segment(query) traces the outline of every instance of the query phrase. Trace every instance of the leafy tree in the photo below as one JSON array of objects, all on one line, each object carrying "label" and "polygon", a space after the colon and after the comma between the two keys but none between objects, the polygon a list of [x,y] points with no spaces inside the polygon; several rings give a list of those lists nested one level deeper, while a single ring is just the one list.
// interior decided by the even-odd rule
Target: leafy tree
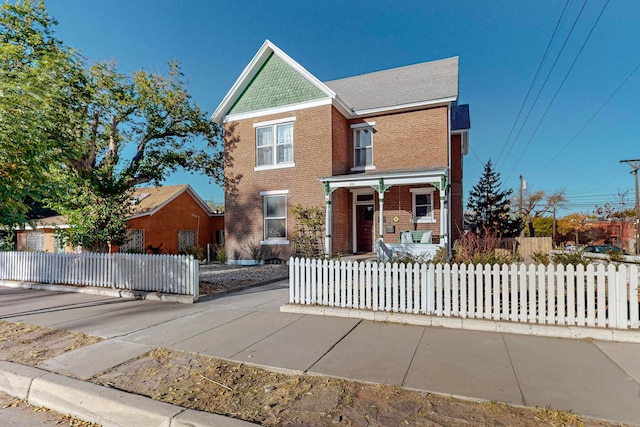
[{"label": "leafy tree", "polygon": [[[552,237],[553,233],[553,218],[544,216],[533,217],[532,224],[535,231],[535,236],[544,237]],[[532,235],[528,237],[533,237]]]},{"label": "leafy tree", "polygon": [[[522,194],[522,201],[519,196],[515,197],[513,206],[518,206],[518,213],[523,219],[527,226],[525,234],[534,238],[537,234],[537,229],[535,226],[536,219],[541,217],[546,214],[552,212],[555,219],[555,213],[558,207],[562,205],[566,200],[563,190],[558,190],[549,196],[542,190],[534,191],[527,189]],[[547,236],[552,236],[552,234],[544,234]]]},{"label": "leafy tree", "polygon": [[6,2],[0,6],[0,183],[0,225],[9,226],[22,225],[27,221],[30,203],[40,202],[45,196],[59,193],[59,189],[51,176],[56,167],[75,155],[74,147],[75,137],[69,125],[75,112],[75,100],[84,81],[84,71],[72,49],[66,47],[52,35],[52,26],[57,23],[48,15],[43,2],[27,1],[13,5]]},{"label": "leafy tree", "polygon": [[588,231],[592,227],[588,223],[589,215],[577,213],[572,213],[560,219],[558,225],[558,232],[563,235],[575,237],[575,243],[578,244],[580,243],[580,234],[583,234]]},{"label": "leafy tree", "polygon": [[541,202],[545,200],[546,195],[544,191],[541,190],[537,191],[532,191],[528,189],[522,193],[522,200],[520,200],[520,196],[515,197],[514,206],[519,206],[519,214],[527,226],[528,234],[531,237],[535,237],[535,229],[533,225],[533,220],[544,212],[544,208],[541,206]]},{"label": "leafy tree", "polygon": [[69,48],[53,37],[54,20],[49,18],[43,2],[26,1],[13,6],[3,5],[1,18],[0,85],[0,178],[10,184],[0,191],[0,213],[5,222],[13,224],[27,211],[22,201],[27,195],[37,200],[46,199],[47,205],[66,217],[71,228],[60,231],[70,245],[82,245],[93,250],[105,250],[109,244],[123,244],[125,220],[131,209],[130,198],[135,186],[147,183],[158,184],[169,174],[179,169],[202,172],[217,182],[222,182],[222,154],[217,148],[220,130],[197,105],[187,90],[187,82],[177,62],[170,62],[166,75],[139,70],[130,76],[121,75],[113,63],[99,63],[90,67]]},{"label": "leafy tree", "polygon": [[465,214],[465,222],[481,234],[485,234],[488,231],[501,234],[504,237],[514,237],[520,234],[523,227],[523,223],[521,219],[514,216],[510,211],[510,197],[513,190],[501,190],[500,174],[494,171],[490,159],[485,166],[483,173],[477,185],[474,186],[470,192],[468,204],[468,213]]},{"label": "leafy tree", "polygon": [[159,184],[168,174],[180,168],[191,171],[202,171],[217,182],[222,182],[222,154],[216,150],[219,129],[195,103],[187,91],[184,77],[177,63],[171,62],[166,76],[141,70],[134,73],[131,79],[121,74],[110,64],[96,64],[88,71],[90,79],[87,98],[83,100],[84,119],[76,124],[81,154],[60,172],[59,180],[68,186],[67,195],[50,201],[51,206],[67,217],[71,228],[61,231],[62,235],[71,245],[93,243],[90,248],[103,251],[109,244],[124,244],[124,230],[131,205],[129,201],[135,187],[147,183]]},{"label": "leafy tree", "polygon": [[549,211],[552,213],[553,219],[552,236],[553,244],[556,244],[557,237],[556,233],[557,227],[556,215],[558,209],[564,207],[567,201],[564,190],[558,190],[547,198],[547,203],[549,207]]}]

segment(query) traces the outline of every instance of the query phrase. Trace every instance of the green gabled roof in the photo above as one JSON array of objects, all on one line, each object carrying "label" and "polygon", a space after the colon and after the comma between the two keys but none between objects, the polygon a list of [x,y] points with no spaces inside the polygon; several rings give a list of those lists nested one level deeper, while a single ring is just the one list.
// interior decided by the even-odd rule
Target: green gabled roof
[{"label": "green gabled roof", "polygon": [[266,109],[324,98],[328,96],[311,82],[277,55],[271,53],[265,62],[237,100],[229,110],[227,114],[236,114]]}]

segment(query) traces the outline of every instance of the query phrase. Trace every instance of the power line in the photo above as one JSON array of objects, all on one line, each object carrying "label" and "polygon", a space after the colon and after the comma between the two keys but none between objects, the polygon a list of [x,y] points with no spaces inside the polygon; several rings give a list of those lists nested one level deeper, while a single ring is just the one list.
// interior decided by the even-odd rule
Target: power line
[{"label": "power line", "polygon": [[624,80],[610,95],[606,100],[587,121],[578,131],[542,169],[541,172],[545,171],[569,146],[580,134],[593,120],[604,108],[627,82],[636,72],[640,67],[640,63],[639,63]]},{"label": "power line", "polygon": [[478,161],[481,166],[484,166],[483,162],[481,160],[477,154],[476,153],[470,145],[469,148],[472,153]]},{"label": "power line", "polygon": [[531,82],[528,90],[523,100],[520,108],[503,146],[496,160],[496,165],[498,164],[505,149],[520,118],[522,112],[536,81],[550,50],[552,43],[556,36],[562,20],[569,4],[569,0],[567,0],[555,27],[550,39],[549,40],[545,51],[534,76]]},{"label": "power line", "polygon": [[596,27],[606,8],[610,0],[607,0],[588,34],[563,79],[561,83],[547,107],[544,113],[522,151],[507,179],[511,176],[519,163],[531,142],[535,136],[545,118],[563,86],[574,67],[578,59]]},{"label": "power line", "polygon": [[587,0],[585,0],[569,31],[566,36],[564,41],[551,67],[530,108],[507,152],[501,166],[503,166],[509,156],[530,116],[550,77],[558,62],[561,55],[569,40],[586,5]]}]

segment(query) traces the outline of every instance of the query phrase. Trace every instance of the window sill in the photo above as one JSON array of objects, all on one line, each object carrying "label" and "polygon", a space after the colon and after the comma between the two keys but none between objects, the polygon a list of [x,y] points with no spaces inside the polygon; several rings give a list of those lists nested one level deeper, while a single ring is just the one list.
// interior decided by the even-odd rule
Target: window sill
[{"label": "window sill", "polygon": [[375,170],[376,168],[375,166],[371,165],[369,166],[360,166],[352,167],[351,170],[353,172],[364,171]]},{"label": "window sill", "polygon": [[258,166],[254,167],[254,171],[258,171],[273,170],[288,168],[293,168],[295,167],[295,163],[285,163],[287,164],[270,165],[262,166]]},{"label": "window sill", "polygon": [[290,244],[289,240],[285,239],[269,239],[271,240],[266,240],[260,241],[260,245],[288,245]]},{"label": "window sill", "polygon": [[436,223],[436,220],[433,218],[428,218],[420,217],[422,218],[412,219],[411,218],[410,223]]}]

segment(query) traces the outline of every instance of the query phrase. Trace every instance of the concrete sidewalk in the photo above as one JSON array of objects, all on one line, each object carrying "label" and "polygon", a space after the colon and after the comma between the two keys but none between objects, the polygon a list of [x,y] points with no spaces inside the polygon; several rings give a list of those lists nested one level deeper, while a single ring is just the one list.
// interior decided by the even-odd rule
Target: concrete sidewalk
[{"label": "concrete sidewalk", "polygon": [[[322,374],[369,382],[388,384],[460,397],[571,411],[589,417],[640,425],[640,344],[573,340],[384,323],[349,318],[329,317],[279,312],[288,297],[287,282],[280,282],[189,305],[118,299],[98,296],[0,288],[0,319],[75,331],[103,337],[105,341],[69,352],[47,361],[37,370],[11,374],[24,368],[14,364],[0,363],[0,390],[29,382],[38,404],[67,406],[51,408],[105,424],[120,424],[110,417],[130,411],[136,417],[142,404],[122,406],[116,411],[101,411],[96,408],[108,409],[112,403],[98,398],[104,388],[81,381],[159,346],[198,353],[298,373]],[[177,407],[166,408],[151,410],[166,417],[166,425],[181,425],[180,416],[205,416],[209,414],[185,414]],[[74,388],[96,399],[60,398],[74,393]],[[41,398],[42,395],[56,395],[57,399]],[[88,402],[95,402],[95,407],[87,408]],[[238,420],[224,419],[232,424]]]}]

